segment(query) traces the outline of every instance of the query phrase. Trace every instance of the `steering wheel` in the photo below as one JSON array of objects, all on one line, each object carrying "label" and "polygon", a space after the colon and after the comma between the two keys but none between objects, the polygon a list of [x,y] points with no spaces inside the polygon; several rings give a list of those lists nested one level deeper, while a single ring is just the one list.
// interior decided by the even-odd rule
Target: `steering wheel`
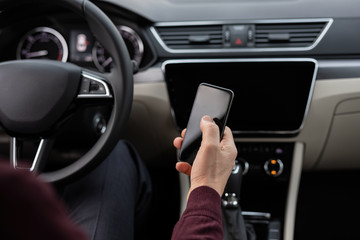
[{"label": "steering wheel", "polygon": [[[19,142],[24,139],[38,139],[40,142],[33,162],[26,170],[34,172],[42,179],[47,182],[62,181],[89,171],[103,161],[117,143],[128,119],[131,108],[133,96],[133,72],[131,63],[126,47],[120,34],[112,22],[98,7],[88,0],[58,0],[54,1],[40,0],[8,0],[0,2],[0,14],[6,14],[7,10],[25,4],[50,4],[67,8],[80,15],[85,19],[94,35],[111,56],[113,60],[113,67],[111,73],[103,73],[93,72],[70,63],[66,63],[48,60],[21,60],[4,62],[0,64],[0,122],[7,134],[11,137],[10,146],[10,160],[14,168],[20,168],[18,162]],[[107,128],[92,148],[79,159],[71,164],[61,169],[50,172],[42,172],[42,167],[49,157],[56,129],[67,117],[75,106],[87,101],[100,103],[104,98],[112,101],[112,112],[108,121]]]}]

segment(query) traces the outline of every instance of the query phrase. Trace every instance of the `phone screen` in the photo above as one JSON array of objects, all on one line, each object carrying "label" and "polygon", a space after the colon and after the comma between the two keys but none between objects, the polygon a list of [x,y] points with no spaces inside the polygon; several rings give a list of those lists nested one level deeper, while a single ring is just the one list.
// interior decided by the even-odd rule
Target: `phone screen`
[{"label": "phone screen", "polygon": [[201,119],[204,115],[208,115],[213,118],[215,123],[219,126],[220,134],[220,139],[221,139],[225,128],[228,115],[231,105],[234,94],[233,91],[213,85],[203,83],[199,85],[193,105],[187,127],[182,146],[180,150],[179,161],[185,161],[192,165],[202,140],[202,134],[200,128],[200,123]]}]

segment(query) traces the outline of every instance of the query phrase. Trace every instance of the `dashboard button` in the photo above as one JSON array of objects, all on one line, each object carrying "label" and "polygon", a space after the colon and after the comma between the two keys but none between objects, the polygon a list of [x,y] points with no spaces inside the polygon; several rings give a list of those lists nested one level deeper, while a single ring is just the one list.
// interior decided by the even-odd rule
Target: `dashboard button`
[{"label": "dashboard button", "polygon": [[282,161],[279,159],[270,159],[264,163],[264,169],[267,175],[274,177],[277,177],[281,175],[284,169],[284,165]]}]

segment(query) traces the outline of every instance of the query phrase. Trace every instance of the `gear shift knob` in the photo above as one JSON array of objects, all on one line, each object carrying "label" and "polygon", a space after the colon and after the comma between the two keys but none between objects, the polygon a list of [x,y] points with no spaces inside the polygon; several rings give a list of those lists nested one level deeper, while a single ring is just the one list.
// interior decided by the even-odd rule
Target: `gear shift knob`
[{"label": "gear shift knob", "polygon": [[223,208],[222,209],[223,214],[223,218],[224,240],[247,240],[247,232],[239,201],[240,199],[240,194],[242,181],[243,171],[240,164],[236,159],[235,166],[228,180],[227,184],[225,188],[224,195],[222,201]]},{"label": "gear shift knob", "polygon": [[235,165],[229,178],[227,184],[225,188],[223,200],[223,205],[230,208],[232,207],[236,208],[239,206],[239,202],[241,189],[242,179],[243,173],[242,168],[238,161],[236,159],[235,161]]}]

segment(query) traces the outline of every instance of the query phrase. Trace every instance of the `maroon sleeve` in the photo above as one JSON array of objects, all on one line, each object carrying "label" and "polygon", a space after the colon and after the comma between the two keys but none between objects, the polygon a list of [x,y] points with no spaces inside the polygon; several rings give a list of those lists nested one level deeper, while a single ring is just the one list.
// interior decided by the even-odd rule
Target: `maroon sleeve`
[{"label": "maroon sleeve", "polygon": [[66,240],[81,240],[86,239],[85,233],[69,220],[64,206],[58,199],[51,186],[40,181],[31,174],[26,172],[19,172],[9,167],[9,163],[0,162],[0,239],[13,239]]},{"label": "maroon sleeve", "polygon": [[219,194],[213,189],[209,187],[204,186],[196,188],[192,191],[189,197],[186,209],[177,224],[175,225],[172,236],[172,240],[206,239],[211,240],[222,240],[223,238],[222,218],[221,213],[221,200]]}]

